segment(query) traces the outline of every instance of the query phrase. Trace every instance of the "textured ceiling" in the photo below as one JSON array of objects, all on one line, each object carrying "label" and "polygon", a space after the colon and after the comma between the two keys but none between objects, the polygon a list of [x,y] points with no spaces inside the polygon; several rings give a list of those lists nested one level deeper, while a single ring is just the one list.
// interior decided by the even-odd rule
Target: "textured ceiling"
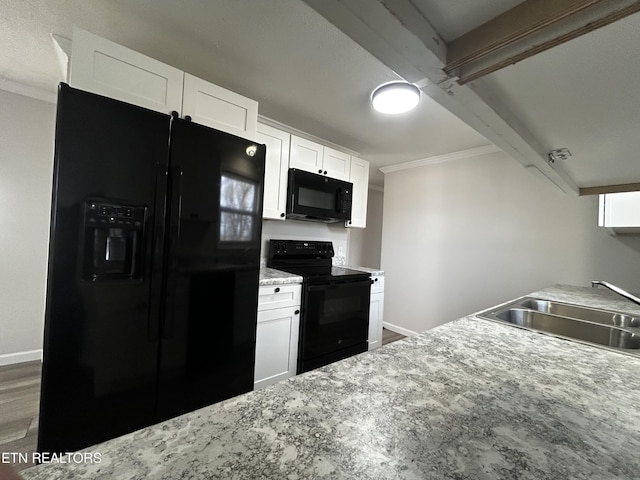
[{"label": "textured ceiling", "polygon": [[497,93],[510,100],[512,112],[526,124],[534,136],[549,150],[565,147],[571,151],[572,157],[562,162],[565,169],[578,185],[585,187],[607,184],[620,184],[640,181],[640,60],[640,56],[636,53],[640,44],[640,15],[636,14],[542,53],[516,65],[494,73],[487,79]]},{"label": "textured ceiling", "polygon": [[[445,154],[487,145],[485,138],[426,96],[417,110],[395,118],[376,114],[369,107],[369,94],[376,85],[398,78],[396,74],[300,0],[0,0],[0,89],[22,85],[46,91],[52,98],[61,75],[50,36],[52,32],[70,38],[75,25],[259,101],[260,114],[357,152],[372,162],[372,183],[382,184],[382,177],[376,167]],[[640,56],[635,54],[640,41],[640,14],[634,15],[488,76],[482,79],[502,105],[547,149],[567,147],[574,155],[563,164],[566,170],[579,186],[640,182],[637,154],[640,149],[640,81]],[[520,3],[514,0],[410,0],[447,42]]]},{"label": "textured ceiling", "polygon": [[[51,32],[71,39],[73,24],[87,30],[257,100],[260,114],[357,152],[372,162],[374,167],[437,155],[489,144],[486,139],[427,97],[416,111],[394,118],[376,114],[369,107],[370,92],[378,85],[399,77],[300,0],[190,0],[186,1],[162,0],[0,0],[0,77],[52,91],[61,77],[50,37]],[[382,184],[382,176],[375,167],[372,171],[373,183]]]},{"label": "textured ceiling", "polygon": [[412,2],[420,12],[432,25],[440,35],[447,43],[457,38],[471,30],[523,2],[522,0],[412,0]]}]

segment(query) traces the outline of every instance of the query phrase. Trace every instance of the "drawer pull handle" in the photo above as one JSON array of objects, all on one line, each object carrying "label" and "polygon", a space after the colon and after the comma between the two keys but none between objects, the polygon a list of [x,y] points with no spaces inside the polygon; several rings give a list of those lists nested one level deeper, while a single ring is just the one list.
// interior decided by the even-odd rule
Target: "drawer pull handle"
[{"label": "drawer pull handle", "polygon": [[297,315],[300,313],[300,310],[295,310],[294,314]]},{"label": "drawer pull handle", "polygon": [[280,288],[278,287],[275,288],[275,293],[276,293],[280,292]]}]

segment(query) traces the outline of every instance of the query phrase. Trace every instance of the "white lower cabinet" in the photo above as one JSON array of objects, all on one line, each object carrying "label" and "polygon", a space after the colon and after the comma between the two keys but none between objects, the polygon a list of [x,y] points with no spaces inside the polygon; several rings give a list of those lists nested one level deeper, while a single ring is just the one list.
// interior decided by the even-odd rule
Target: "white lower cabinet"
[{"label": "white lower cabinet", "polygon": [[254,389],[259,389],[295,375],[297,367],[298,346],[300,311],[301,285],[268,286],[260,287],[259,292],[256,339],[256,354],[254,376]]},{"label": "white lower cabinet", "polygon": [[369,325],[368,346],[368,350],[376,349],[382,345],[383,319],[384,293],[384,275],[378,275],[376,276],[372,276],[373,283],[371,287]]}]

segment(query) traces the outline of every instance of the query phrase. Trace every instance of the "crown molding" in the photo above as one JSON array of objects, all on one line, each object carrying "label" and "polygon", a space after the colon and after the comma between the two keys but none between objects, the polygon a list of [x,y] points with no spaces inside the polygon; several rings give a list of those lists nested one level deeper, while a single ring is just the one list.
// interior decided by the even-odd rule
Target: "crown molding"
[{"label": "crown molding", "polygon": [[44,89],[23,84],[1,77],[0,78],[0,89],[9,92],[20,95],[55,104],[57,101],[57,94]]},{"label": "crown molding", "polygon": [[409,169],[451,161],[464,159],[498,152],[503,151],[498,147],[492,144],[490,145],[464,150],[425,158],[407,162],[400,163],[383,167],[382,166],[379,170],[385,174],[396,171]]}]

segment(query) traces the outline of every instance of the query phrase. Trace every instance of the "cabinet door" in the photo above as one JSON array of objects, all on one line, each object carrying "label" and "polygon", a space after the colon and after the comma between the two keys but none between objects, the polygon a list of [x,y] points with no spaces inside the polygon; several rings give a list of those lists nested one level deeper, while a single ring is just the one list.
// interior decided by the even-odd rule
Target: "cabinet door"
[{"label": "cabinet door", "polygon": [[371,295],[369,324],[368,345],[368,350],[376,349],[382,345],[383,314],[384,296],[384,292],[376,293]]},{"label": "cabinet door", "polygon": [[371,279],[372,279],[371,291],[372,295],[374,293],[379,293],[384,291],[384,275],[372,275]]},{"label": "cabinet door", "polygon": [[286,209],[287,179],[289,160],[290,138],[290,134],[262,124],[258,124],[256,138],[258,142],[266,145],[265,173],[264,184],[263,217],[267,219],[285,220]]},{"label": "cabinet door", "polygon": [[600,196],[601,207],[603,207],[604,217],[600,222],[600,226],[617,228],[632,227],[640,227],[640,192],[620,192],[622,193],[605,194]]},{"label": "cabinet door", "polygon": [[323,174],[333,178],[349,182],[351,157],[345,153],[328,147],[324,147],[323,156]]},{"label": "cabinet door", "polygon": [[324,147],[320,144],[313,142],[309,140],[292,135],[291,141],[289,165],[290,167],[318,174],[322,174],[323,156]]},{"label": "cabinet door", "polygon": [[369,162],[355,157],[351,157],[350,166],[350,172],[349,181],[353,183],[352,202],[352,209],[351,220],[346,222],[346,226],[351,227],[365,228],[366,224],[368,193],[369,169]]},{"label": "cabinet door", "polygon": [[182,109],[183,116],[190,116],[194,122],[198,123],[248,139],[255,141],[256,137],[258,102],[189,74],[185,72],[184,79],[184,89]]},{"label": "cabinet door", "polygon": [[75,28],[73,34],[72,49],[69,82],[71,86],[164,113],[180,112],[182,107],[183,72],[175,68],[81,29]]},{"label": "cabinet door", "polygon": [[299,306],[262,311],[258,312],[256,343],[256,351],[254,385],[254,389],[258,389],[295,375],[297,366],[299,326]]}]

